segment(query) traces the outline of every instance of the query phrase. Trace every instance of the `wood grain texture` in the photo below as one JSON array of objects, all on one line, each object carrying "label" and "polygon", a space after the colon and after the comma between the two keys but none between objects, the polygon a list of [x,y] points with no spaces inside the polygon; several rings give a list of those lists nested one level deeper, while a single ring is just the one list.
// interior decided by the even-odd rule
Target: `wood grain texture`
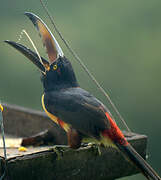
[{"label": "wood grain texture", "polygon": [[34,110],[27,108],[22,107],[15,105],[3,104],[4,108],[3,114],[4,120],[5,133],[13,136],[20,137],[27,137],[32,136],[46,130],[50,130],[49,131],[53,136],[54,137],[53,142],[55,144],[65,144],[67,143],[67,139],[66,134],[63,129],[62,129],[52,121],[47,116],[44,112]]},{"label": "wood grain texture", "polygon": [[[121,153],[115,149],[109,148],[99,147],[101,151],[101,156],[97,147],[98,146],[87,147],[81,148],[77,150],[72,150],[66,146],[56,145],[53,150],[48,150],[41,148],[36,151],[31,149],[28,153],[24,153],[18,154],[14,156],[10,156],[7,161],[9,175],[9,179],[16,180],[26,180],[30,179],[37,180],[80,180],[90,180],[88,179],[102,180],[106,179],[111,180],[131,175],[138,173],[137,169],[123,157]],[[24,137],[31,136],[44,130],[48,129],[52,132],[55,139],[53,144],[66,144],[66,135],[62,129],[61,129],[48,118],[45,114],[41,112],[19,107],[14,105],[4,105],[4,110],[3,114],[4,116],[5,132],[11,135],[19,137]],[[128,140],[140,155],[141,155],[145,158],[146,156],[147,138],[145,135],[131,134],[124,132],[125,135]],[[0,171],[0,175],[2,175],[4,164],[2,156]],[[10,149],[11,153],[15,150]]]}]

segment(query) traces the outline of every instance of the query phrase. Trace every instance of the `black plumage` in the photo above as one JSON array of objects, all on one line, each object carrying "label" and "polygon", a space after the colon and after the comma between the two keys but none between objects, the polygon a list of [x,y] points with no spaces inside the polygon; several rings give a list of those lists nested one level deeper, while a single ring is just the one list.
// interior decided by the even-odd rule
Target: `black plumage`
[{"label": "black plumage", "polygon": [[131,146],[127,141],[123,134],[112,118],[109,112],[105,106],[96,98],[88,92],[81,88],[80,88],[75,76],[71,63],[67,60],[62,51],[58,43],[46,25],[39,17],[32,13],[27,12],[26,14],[37,28],[41,35],[49,57],[49,62],[42,58],[40,59],[34,52],[20,44],[10,41],[4,41],[12,46],[22,53],[28,58],[39,68],[42,73],[42,81],[44,89],[44,93],[42,97],[42,104],[45,111],[53,121],[61,126],[67,133],[68,140],[68,144],[73,148],[79,148],[81,144],[82,138],[88,136],[93,137],[101,142],[105,145],[113,144],[115,148],[116,147],[131,161],[135,164],[136,167],[140,169],[147,179],[160,180],[161,179],[157,174],[150,166]]}]

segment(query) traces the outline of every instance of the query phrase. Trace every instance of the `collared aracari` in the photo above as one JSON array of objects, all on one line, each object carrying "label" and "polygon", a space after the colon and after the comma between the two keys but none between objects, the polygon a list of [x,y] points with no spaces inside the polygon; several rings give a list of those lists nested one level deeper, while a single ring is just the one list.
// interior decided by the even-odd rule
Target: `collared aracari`
[{"label": "collared aracari", "polygon": [[54,122],[62,127],[66,131],[68,139],[68,143],[71,148],[79,148],[83,139],[89,137],[94,139],[97,141],[102,143],[106,146],[112,146],[120,150],[123,154],[126,157],[142,172],[147,179],[157,180],[161,180],[161,179],[148,163],[141,157],[127,141],[119,128],[116,124],[107,108],[106,108],[104,104],[91,94],[85,90],[80,87],[77,81],[74,71],[70,62],[64,55],[63,52],[55,38],[51,32],[46,25],[39,17],[32,13],[26,12],[25,14],[32,22],[39,32],[42,38],[44,44],[46,48],[49,59],[48,61],[41,57],[41,61],[37,54],[24,46],[18,43],[11,41],[4,41],[12,46],[23,54],[39,68],[42,73],[42,81],[44,89],[44,93],[42,96],[42,105],[44,110],[47,114]]}]

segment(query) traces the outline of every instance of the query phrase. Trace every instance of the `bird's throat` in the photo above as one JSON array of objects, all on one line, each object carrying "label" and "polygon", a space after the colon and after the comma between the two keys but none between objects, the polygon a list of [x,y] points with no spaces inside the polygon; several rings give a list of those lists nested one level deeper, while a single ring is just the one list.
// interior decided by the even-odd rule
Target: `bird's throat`
[{"label": "bird's throat", "polygon": [[50,119],[56,123],[56,124],[60,126],[67,132],[69,131],[70,127],[68,124],[61,120],[57,117],[48,111],[45,106],[44,99],[44,93],[42,96],[42,106],[45,112],[49,117]]}]

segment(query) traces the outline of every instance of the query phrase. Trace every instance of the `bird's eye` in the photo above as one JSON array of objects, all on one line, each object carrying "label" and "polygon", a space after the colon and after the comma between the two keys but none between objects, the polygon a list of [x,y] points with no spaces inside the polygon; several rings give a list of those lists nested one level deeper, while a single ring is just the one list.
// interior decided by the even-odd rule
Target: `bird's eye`
[{"label": "bird's eye", "polygon": [[56,63],[53,67],[53,70],[56,70],[57,69],[57,65]]}]

